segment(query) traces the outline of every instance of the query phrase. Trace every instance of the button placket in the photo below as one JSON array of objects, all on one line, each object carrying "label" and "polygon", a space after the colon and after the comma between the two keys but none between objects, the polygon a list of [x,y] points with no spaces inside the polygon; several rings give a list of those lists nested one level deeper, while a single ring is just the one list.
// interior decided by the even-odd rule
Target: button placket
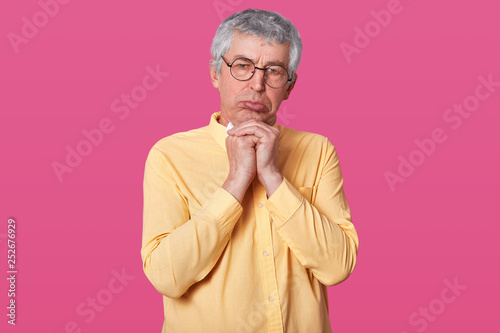
[{"label": "button placket", "polygon": [[265,206],[265,202],[267,201],[265,188],[257,181],[253,181],[252,185],[256,223],[259,243],[258,245],[260,261],[262,269],[263,294],[267,296],[267,316],[269,324],[273,327],[279,328],[283,331],[283,321],[280,302],[278,294],[278,290],[273,251],[273,238],[270,220],[270,214],[268,210]]}]

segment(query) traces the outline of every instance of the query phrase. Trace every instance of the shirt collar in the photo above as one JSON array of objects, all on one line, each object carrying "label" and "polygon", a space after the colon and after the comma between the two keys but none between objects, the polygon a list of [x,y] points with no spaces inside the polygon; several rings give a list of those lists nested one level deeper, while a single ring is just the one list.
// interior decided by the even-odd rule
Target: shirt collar
[{"label": "shirt collar", "polygon": [[[221,116],[221,112],[219,110],[218,112],[214,112],[211,116],[209,124],[208,129],[211,135],[217,143],[221,146],[224,151],[226,151],[225,141],[226,137],[226,126],[223,125],[219,123],[218,122]],[[276,123],[272,126],[280,130],[280,139],[281,137],[281,131],[280,126]]]}]

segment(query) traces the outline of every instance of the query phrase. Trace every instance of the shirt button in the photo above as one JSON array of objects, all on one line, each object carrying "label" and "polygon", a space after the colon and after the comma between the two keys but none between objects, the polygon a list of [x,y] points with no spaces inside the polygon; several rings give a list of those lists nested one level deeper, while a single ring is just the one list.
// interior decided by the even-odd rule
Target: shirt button
[{"label": "shirt button", "polygon": [[269,252],[267,250],[263,252],[264,257],[265,256],[268,256],[269,254]]},{"label": "shirt button", "polygon": [[258,202],[258,205],[260,208],[263,207],[264,204],[262,202]]},{"label": "shirt button", "polygon": [[270,297],[269,295],[269,299],[272,303],[273,302],[275,298],[273,298],[275,297],[271,295]]}]

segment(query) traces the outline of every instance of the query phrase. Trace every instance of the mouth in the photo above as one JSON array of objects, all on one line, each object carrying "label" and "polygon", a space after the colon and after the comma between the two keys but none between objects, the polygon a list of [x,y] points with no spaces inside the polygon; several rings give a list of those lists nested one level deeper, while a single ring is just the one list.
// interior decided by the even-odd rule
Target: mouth
[{"label": "mouth", "polygon": [[247,109],[254,111],[261,112],[267,110],[267,109],[266,105],[260,102],[256,101],[242,101],[241,104]]}]

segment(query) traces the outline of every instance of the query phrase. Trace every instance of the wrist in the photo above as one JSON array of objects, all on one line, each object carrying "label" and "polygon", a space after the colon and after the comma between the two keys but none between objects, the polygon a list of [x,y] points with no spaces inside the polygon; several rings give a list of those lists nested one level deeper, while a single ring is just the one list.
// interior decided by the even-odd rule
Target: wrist
[{"label": "wrist", "polygon": [[248,177],[239,176],[235,175],[229,175],[221,187],[225,189],[228,192],[241,204],[251,181],[251,179],[247,180]]},{"label": "wrist", "polygon": [[270,197],[277,189],[281,184],[283,180],[283,177],[280,172],[274,172],[270,173],[264,173],[261,175],[259,175],[259,182],[263,185],[266,190],[267,196]]}]

